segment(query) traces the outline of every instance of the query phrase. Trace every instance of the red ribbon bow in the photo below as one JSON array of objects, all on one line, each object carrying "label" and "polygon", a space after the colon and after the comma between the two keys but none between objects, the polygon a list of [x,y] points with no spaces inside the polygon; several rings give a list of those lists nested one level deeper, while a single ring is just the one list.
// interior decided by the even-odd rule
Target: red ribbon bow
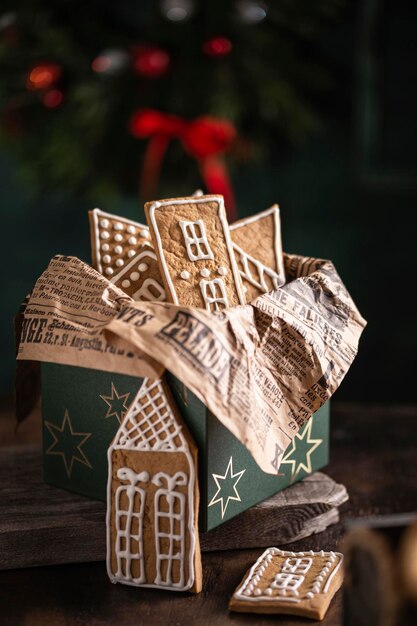
[{"label": "red ribbon bow", "polygon": [[163,159],[166,151],[171,140],[175,138],[180,140],[185,150],[198,162],[204,183],[209,193],[220,194],[224,196],[226,208],[230,222],[236,219],[235,203],[231,186],[224,161],[219,155],[229,148],[236,136],[236,130],[231,123],[217,118],[206,116],[190,121],[185,120],[180,117],[150,109],[143,109],[134,113],[130,122],[130,133],[137,138],[149,138],[141,174],[140,184],[143,195],[148,199],[156,196],[156,190]]}]

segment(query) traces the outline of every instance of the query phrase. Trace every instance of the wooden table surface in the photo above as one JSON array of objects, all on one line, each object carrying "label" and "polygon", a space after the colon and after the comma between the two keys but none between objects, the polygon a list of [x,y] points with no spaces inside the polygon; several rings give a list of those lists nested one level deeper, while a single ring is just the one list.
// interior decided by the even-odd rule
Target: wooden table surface
[{"label": "wooden table surface", "polygon": [[[246,570],[261,553],[261,549],[206,553],[203,556],[204,588],[200,595],[140,589],[110,584],[107,578],[104,563],[95,563],[14,570],[0,572],[0,623],[9,626],[95,626],[106,624],[120,626],[160,625],[215,626],[250,624],[265,625],[275,623],[285,626],[317,623],[284,616],[262,616],[228,613],[228,600]],[[332,406],[331,445],[331,461],[326,471],[334,480],[346,484],[351,499],[341,509],[341,523],[331,527],[327,531],[287,547],[294,550],[339,549],[343,533],[343,519],[417,510],[417,407],[370,405],[339,405],[335,401]],[[325,618],[321,623],[325,626],[342,625],[342,600],[340,591],[334,599]],[[27,423],[17,437],[24,441],[31,441],[38,436],[38,425]],[[4,442],[11,443],[13,438],[10,421],[0,416],[0,433]]]}]

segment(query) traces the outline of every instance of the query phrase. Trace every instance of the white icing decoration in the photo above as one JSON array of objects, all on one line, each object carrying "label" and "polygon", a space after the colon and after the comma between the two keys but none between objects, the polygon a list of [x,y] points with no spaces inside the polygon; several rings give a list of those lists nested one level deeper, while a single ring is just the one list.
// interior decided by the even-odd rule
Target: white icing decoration
[{"label": "white icing decoration", "polygon": [[139,290],[135,292],[132,296],[136,301],[159,301],[163,302],[166,301],[166,293],[163,287],[155,279],[151,278],[146,278]]},{"label": "white icing decoration", "polygon": [[122,281],[121,285],[123,288],[127,288],[130,287],[131,283],[129,280],[126,279]]},{"label": "white icing decoration", "polygon": [[208,259],[214,259],[213,253],[209,245],[203,220],[200,219],[193,222],[193,221],[180,220],[179,222],[183,235],[188,257],[190,261],[194,261]]},{"label": "white icing decoration", "polygon": [[136,228],[134,226],[130,225],[127,228],[127,232],[131,234],[135,234],[136,230]]},{"label": "white icing decoration", "polygon": [[213,202],[217,203],[218,209],[218,215],[222,232],[224,237],[231,267],[233,275],[234,283],[240,304],[245,304],[245,299],[237,265],[235,259],[232,247],[232,244],[229,232],[229,227],[224,208],[224,200],[222,196],[204,196],[200,198],[196,197],[191,200],[178,199],[152,203],[149,210],[149,217],[154,233],[160,259],[166,282],[167,282],[171,298],[174,304],[179,304],[178,297],[171,277],[168,268],[165,257],[165,253],[155,216],[155,212],[157,208],[164,206],[193,204],[198,206],[201,203]]},{"label": "white icing decoration", "polygon": [[107,219],[102,219],[100,222],[100,226],[105,229],[108,228],[109,224],[109,220]]},{"label": "white icing decoration", "polygon": [[103,258],[103,262],[107,264],[111,262],[111,256],[109,255],[104,255]]},{"label": "white icing decoration", "polygon": [[119,242],[123,240],[123,236],[119,233],[118,233],[114,236],[114,240],[117,242]]},{"label": "white icing decoration", "polygon": [[[185,518],[186,498],[185,494],[175,491],[176,485],[187,485],[189,477],[183,472],[177,472],[173,477],[164,472],[158,472],[152,479],[153,483],[160,487],[155,494],[154,503],[155,516],[154,521],[156,532],[156,561],[157,575],[155,581],[157,586],[184,588],[185,573],[184,568],[185,544]],[[174,561],[179,561],[179,578],[174,582],[172,574]],[[168,548],[166,552],[162,552],[161,547],[163,537],[167,540]],[[166,532],[162,531],[168,524],[170,530]],[[165,481],[167,488],[162,488]],[[167,524],[163,524],[164,519]]]},{"label": "white icing decoration", "polygon": [[115,246],[114,250],[116,254],[122,254],[123,250],[123,247],[119,245]]},{"label": "white icing decoration", "polygon": [[112,267],[108,267],[105,269],[105,273],[108,275],[112,275],[114,272],[114,271]]},{"label": "white icing decoration", "polygon": [[140,263],[138,266],[139,271],[144,272],[148,270],[148,265],[145,263]]},{"label": "white icing decoration", "polygon": [[[134,253],[134,258],[131,259],[127,265],[114,276],[111,282],[115,284],[122,284],[120,281],[124,280],[133,281],[139,280],[140,274],[136,270],[143,262],[147,261],[147,268],[152,262],[156,264],[157,260],[155,252],[147,247],[139,253]],[[154,279],[147,278],[135,293],[129,295],[136,301],[166,301],[166,293],[161,284]]]},{"label": "white icing decoration", "polygon": [[224,266],[220,266],[217,271],[220,276],[225,276],[227,273],[227,268]]},{"label": "white icing decoration", "polygon": [[[196,477],[193,460],[188,443],[167,400],[160,380],[152,381],[146,378],[125,416],[113,442],[108,451],[107,523],[107,571],[111,581],[137,586],[156,587],[174,590],[187,590],[193,586],[195,578],[194,565],[195,543],[194,514],[194,492]],[[114,493],[115,537],[112,539],[112,487],[113,477],[112,456],[113,450],[158,450],[165,453],[183,453],[187,460],[190,474],[180,471],[173,475],[162,470],[152,476],[146,471],[136,472],[128,466],[118,469],[117,478],[127,483],[118,486]],[[154,524],[156,572],[155,580],[147,580],[144,564],[143,536],[145,524],[149,524],[152,519]],[[151,482],[158,487],[152,500],[146,502],[148,496],[147,485]],[[132,572],[132,563],[139,564],[139,575],[134,578]],[[188,542],[188,580],[185,579],[186,547]],[[153,512],[153,518],[144,518],[145,506]],[[116,557],[116,573],[112,568],[112,554]],[[165,539],[166,551],[162,550],[161,538]],[[186,487],[186,494],[176,487]],[[166,469],[171,465],[167,457]]]},{"label": "white icing decoration", "polygon": [[212,312],[222,310],[228,307],[227,295],[224,281],[220,277],[209,281],[202,279],[199,284],[201,292],[205,305],[206,310]]},{"label": "white icing decoration", "polygon": [[[145,507],[146,493],[145,489],[137,486],[137,482],[149,482],[149,473],[144,471],[137,474],[131,469],[126,466],[117,470],[117,477],[121,480],[129,480],[129,484],[119,486],[115,493],[115,523],[116,533],[115,552],[117,565],[116,578],[125,580],[138,585],[146,581],[145,574],[143,543],[143,523]],[[132,574],[132,561],[140,562],[139,576],[134,578]],[[128,506],[125,510],[121,504],[123,496],[127,496]],[[135,519],[137,532],[133,535],[132,528]],[[132,543],[136,550],[132,550]],[[122,548],[122,541],[125,548]]]},{"label": "white icing decoration", "polygon": [[136,251],[134,250],[129,250],[128,255],[129,258],[131,258],[135,256],[136,255]]},{"label": "white icing decoration", "polygon": [[143,238],[149,238],[149,231],[144,229],[141,229],[139,235]]},{"label": "white icing decoration", "polygon": [[123,230],[124,228],[123,224],[120,222],[116,222],[114,225],[114,230],[119,231]]},{"label": "white icing decoration", "polygon": [[238,262],[239,271],[242,278],[258,289],[262,293],[270,292],[270,286],[266,281],[266,277],[268,277],[272,283],[273,289],[277,289],[284,284],[285,278],[281,276],[250,255],[244,252],[237,244],[233,244],[233,248]]},{"label": "white icing decoration", "polygon": [[136,237],[132,236],[130,238],[129,236],[128,242],[130,245],[134,245],[138,242],[137,241]]},{"label": "white icing decoration", "polygon": [[115,263],[117,267],[122,267],[124,264],[124,260],[122,259],[117,259]]},{"label": "white icing decoration", "polygon": [[192,195],[194,197],[200,197],[204,195],[202,190],[201,189],[197,189],[197,191],[196,189]]},{"label": "white icing decoration", "polygon": [[108,231],[102,231],[100,236],[101,236],[102,239],[108,239],[110,236]]},{"label": "white icing decoration", "polygon": [[92,211],[92,217],[91,224],[93,244],[93,260],[95,257],[95,263],[98,271],[103,273],[102,259],[100,251],[108,252],[110,250],[110,246],[106,243],[100,247],[101,236],[101,222],[103,222],[107,225],[102,227],[107,228],[113,222],[121,222],[125,227],[133,229],[133,233],[141,229],[147,229],[147,227],[137,222],[112,214],[104,212],[96,208]]},{"label": "white icing decoration", "polygon": [[209,277],[210,273],[210,270],[206,268],[204,268],[200,271],[200,275],[205,278]]},{"label": "white icing decoration", "polygon": [[188,271],[184,270],[183,270],[180,275],[180,277],[184,280],[188,280],[190,277],[190,273]]},{"label": "white icing decoration", "polygon": [[261,219],[270,215],[273,215],[274,231],[274,246],[275,268],[278,279],[281,285],[285,283],[285,274],[283,264],[280,221],[280,213],[279,206],[276,204],[268,209],[253,216],[240,220],[229,227],[232,232],[251,223],[256,222]]},{"label": "white icing decoration", "polygon": [[[296,553],[288,551],[283,551],[277,548],[268,548],[259,558],[250,570],[246,578],[233,594],[235,598],[256,602],[269,600],[292,603],[299,603],[305,599],[313,598],[317,593],[327,593],[333,578],[343,562],[343,555],[339,553],[321,551],[317,553],[312,551]],[[326,562],[301,596],[299,589],[302,585],[314,561],[313,556],[320,557],[327,557],[333,570]],[[267,587],[258,588],[257,586],[274,557],[287,557],[281,565],[280,571],[272,578],[269,571],[262,583],[268,582]],[[323,586],[326,576],[327,580]]]}]

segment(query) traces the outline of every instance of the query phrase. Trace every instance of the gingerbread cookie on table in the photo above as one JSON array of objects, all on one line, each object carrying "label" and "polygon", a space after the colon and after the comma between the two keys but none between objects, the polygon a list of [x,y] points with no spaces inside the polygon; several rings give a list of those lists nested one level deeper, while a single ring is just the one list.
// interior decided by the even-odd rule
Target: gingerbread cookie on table
[{"label": "gingerbread cookie on table", "polygon": [[233,243],[233,248],[245,290],[247,301],[253,301],[257,296],[277,288],[285,283],[285,276],[282,249],[279,206],[275,205],[269,209],[250,217],[239,220],[230,226],[230,232]]},{"label": "gingerbread cookie on table", "polygon": [[202,587],[202,573],[198,529],[198,514],[199,496],[197,474],[197,448],[175,406],[164,381],[145,379],[137,395],[124,418],[108,451],[107,542],[107,571],[111,581],[141,587],[153,587],[170,590],[200,592]]},{"label": "gingerbread cookie on table", "polygon": [[176,304],[216,311],[245,303],[243,288],[234,256],[222,196],[208,195],[201,195],[150,202],[145,205],[145,211],[156,254],[157,254],[168,300]]},{"label": "gingerbread cookie on table", "polygon": [[134,221],[104,212],[99,209],[95,209],[89,212],[91,245],[92,251],[92,266],[109,279],[132,259],[140,250],[143,244],[150,243],[149,229],[144,225]]},{"label": "gingerbread cookie on table", "polygon": [[335,552],[314,551],[300,552],[283,551],[277,548],[268,548],[259,558],[247,573],[231,598],[229,605],[230,610],[241,612],[286,614],[298,615],[319,620],[323,618],[334,595],[343,582],[342,564],[343,560],[342,554]]}]

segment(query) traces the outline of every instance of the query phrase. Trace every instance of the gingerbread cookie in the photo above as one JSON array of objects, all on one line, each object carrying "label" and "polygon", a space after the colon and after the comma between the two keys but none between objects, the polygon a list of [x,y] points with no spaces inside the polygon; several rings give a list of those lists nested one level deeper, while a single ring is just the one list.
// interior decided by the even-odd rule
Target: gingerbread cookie
[{"label": "gingerbread cookie", "polygon": [[111,581],[135,586],[154,587],[171,590],[199,592],[202,587],[202,575],[198,528],[198,514],[199,496],[197,474],[197,448],[175,406],[165,382],[145,379],[121,424],[108,453],[107,544],[107,570]]},{"label": "gingerbread cookie", "polygon": [[258,214],[238,221],[230,226],[230,231],[235,255],[244,287],[247,300],[251,301],[258,296],[271,290],[276,289],[285,282],[285,276],[282,250],[279,208],[277,204],[269,209]]},{"label": "gingerbread cookie", "polygon": [[124,266],[131,258],[137,254],[145,243],[150,243],[149,229],[144,225],[134,221],[104,212],[99,209],[95,209],[89,212],[91,245],[92,251],[92,266],[109,279]]},{"label": "gingerbread cookie", "polygon": [[156,255],[151,246],[148,246],[144,244],[140,252],[135,256],[131,260],[126,266],[111,279],[111,282],[122,289],[136,301],[166,301],[166,293],[163,284]]},{"label": "gingerbread cookie", "polygon": [[233,252],[222,196],[204,195],[192,197],[179,198],[147,203],[144,207],[155,250],[159,260],[168,300],[176,304],[193,307],[204,308],[209,311],[216,311],[245,303],[242,285]]},{"label": "gingerbread cookie", "polygon": [[230,610],[241,612],[290,614],[322,620],[334,595],[341,585],[343,580],[342,564],[343,558],[342,554],[334,552],[296,552],[285,551],[275,548],[268,548],[260,557],[245,576],[231,598],[229,605]]}]

